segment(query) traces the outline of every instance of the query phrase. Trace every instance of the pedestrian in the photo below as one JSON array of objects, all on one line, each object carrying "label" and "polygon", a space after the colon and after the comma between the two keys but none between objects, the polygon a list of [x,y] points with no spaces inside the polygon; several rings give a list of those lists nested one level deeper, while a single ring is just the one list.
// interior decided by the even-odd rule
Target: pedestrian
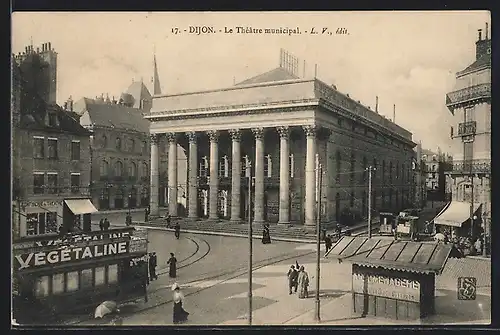
[{"label": "pedestrian", "polygon": [[176,239],[179,239],[180,237],[180,226],[179,222],[176,222],[175,225],[175,235]]},{"label": "pedestrian", "polygon": [[301,299],[308,298],[308,293],[309,279],[308,274],[305,270],[304,265],[299,268],[298,280],[298,284],[299,298]]},{"label": "pedestrian", "polygon": [[176,324],[181,323],[187,321],[188,316],[189,314],[190,313],[183,309],[183,303],[185,302],[185,298],[183,294],[180,289],[179,285],[175,282],[172,286],[173,296],[173,300],[174,304],[173,309],[173,323]]},{"label": "pedestrian", "polygon": [[330,236],[331,235],[326,235],[325,238],[325,250],[326,248],[325,256],[331,248],[332,246],[332,240]]},{"label": "pedestrian", "polygon": [[145,209],[145,222],[148,222],[149,218],[150,211],[149,206]]},{"label": "pedestrian", "polygon": [[169,274],[170,278],[176,278],[176,265],[177,261],[174,255],[174,253],[170,253],[171,256],[167,263],[168,265],[169,263]]},{"label": "pedestrian", "polygon": [[110,226],[110,223],[108,219],[106,217],[104,220],[103,227],[104,229],[102,230],[109,230]]},{"label": "pedestrian", "polygon": [[289,292],[290,296],[292,293],[292,289],[294,289],[294,293],[298,292],[297,291],[298,285],[298,271],[296,270],[294,265],[291,265],[291,267],[288,272],[287,275],[289,288]]},{"label": "pedestrian", "polygon": [[149,263],[148,261],[149,269],[150,281],[157,279],[156,271],[157,261],[156,254],[153,252],[149,254]]},{"label": "pedestrian", "polygon": [[171,215],[168,215],[166,219],[167,228],[170,228],[171,226]]},{"label": "pedestrian", "polygon": [[104,230],[104,218],[101,218],[99,222],[99,226],[101,232],[102,231]]},{"label": "pedestrian", "polygon": [[266,224],[263,229],[262,243],[265,244],[270,244],[271,242],[269,227]]}]

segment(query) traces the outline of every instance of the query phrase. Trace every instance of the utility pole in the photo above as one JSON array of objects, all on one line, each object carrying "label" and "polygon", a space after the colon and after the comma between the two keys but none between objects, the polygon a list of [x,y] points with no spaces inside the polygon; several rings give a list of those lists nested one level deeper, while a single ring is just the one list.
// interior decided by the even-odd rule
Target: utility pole
[{"label": "utility pole", "polygon": [[472,172],[472,162],[471,165],[471,172],[470,176],[471,188],[471,197],[470,216],[470,222],[471,226],[470,228],[471,240],[473,237],[474,229],[474,176]]},{"label": "utility pole", "polygon": [[316,175],[317,185],[317,202],[316,225],[316,229],[317,233],[316,240],[317,253],[316,268],[316,284],[315,315],[315,319],[317,322],[321,322],[320,313],[320,247],[321,243],[320,239],[321,229],[321,195],[322,173],[322,165],[317,162],[317,166],[316,170],[317,176]]},{"label": "utility pole", "polygon": [[253,289],[252,288],[252,268],[253,262],[252,258],[253,250],[253,243],[252,239],[253,231],[252,227],[251,202],[251,193],[252,183],[251,168],[251,164],[248,160],[247,163],[248,185],[248,231],[249,247],[248,270],[248,325],[252,326],[252,298],[253,300],[252,293]]},{"label": "utility pole", "polygon": [[368,183],[369,181],[368,190],[368,238],[372,238],[372,171],[376,169],[374,168],[370,165],[368,168]]}]

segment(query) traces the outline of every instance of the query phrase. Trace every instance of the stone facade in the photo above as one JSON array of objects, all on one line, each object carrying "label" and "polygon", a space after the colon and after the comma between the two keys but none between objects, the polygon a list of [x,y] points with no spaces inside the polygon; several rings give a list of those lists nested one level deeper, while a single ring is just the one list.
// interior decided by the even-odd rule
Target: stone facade
[{"label": "stone facade", "polygon": [[[227,89],[153,97],[152,111],[144,117],[151,121],[150,132],[156,138],[168,138],[181,146],[188,154],[188,217],[222,218],[237,221],[248,216],[248,173],[252,175],[251,204],[254,223],[270,222],[315,224],[317,183],[316,169],[318,161],[323,171],[321,187],[321,214],[323,222],[339,221],[341,212],[347,209],[366,216],[368,181],[366,169],[371,165],[375,167],[373,178],[373,211],[390,208],[396,210],[409,206],[414,202],[414,191],[411,167],[414,143],[409,132],[339,92],[334,88],[316,79],[299,79],[238,85]],[[151,187],[155,188],[159,181],[158,172],[159,157],[152,141],[151,170]],[[176,164],[169,164],[168,176],[178,176],[181,171],[174,171]],[[151,209],[153,216],[157,211],[157,199],[151,198]],[[170,206],[172,215],[176,215],[175,206]]]}]

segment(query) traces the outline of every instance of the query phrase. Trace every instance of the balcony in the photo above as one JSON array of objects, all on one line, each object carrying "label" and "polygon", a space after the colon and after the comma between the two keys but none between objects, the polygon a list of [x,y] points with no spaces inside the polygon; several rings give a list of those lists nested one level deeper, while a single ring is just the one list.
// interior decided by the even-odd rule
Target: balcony
[{"label": "balcony", "polygon": [[468,87],[463,89],[448,93],[446,96],[446,105],[452,114],[455,109],[460,107],[464,104],[478,101],[489,100],[491,99],[491,84],[487,83]]},{"label": "balcony", "polygon": [[460,161],[462,162],[454,162],[451,170],[446,173],[458,175],[464,174],[467,175],[471,173],[478,174],[491,174],[491,161],[481,160],[473,160],[468,162]]},{"label": "balcony", "polygon": [[476,129],[477,125],[476,121],[471,121],[467,122],[464,122],[459,124],[458,132],[458,136],[466,137],[467,136],[474,136],[476,133]]},{"label": "balcony", "polygon": [[36,196],[41,195],[45,195],[43,196],[50,195],[57,196],[73,194],[83,195],[86,196],[90,194],[90,188],[88,187],[71,186],[65,187],[42,186],[36,186],[31,189],[32,194]]}]

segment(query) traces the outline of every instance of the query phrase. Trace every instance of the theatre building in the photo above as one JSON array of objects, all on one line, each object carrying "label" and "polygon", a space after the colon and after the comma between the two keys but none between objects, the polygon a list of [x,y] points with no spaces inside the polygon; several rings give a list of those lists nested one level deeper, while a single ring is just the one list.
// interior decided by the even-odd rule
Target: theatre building
[{"label": "theatre building", "polygon": [[41,48],[26,47],[24,54],[13,55],[13,95],[16,102],[12,104],[12,127],[13,131],[12,154],[12,174],[13,186],[12,207],[13,233],[14,243],[26,237],[37,235],[56,235],[60,232],[90,230],[90,213],[97,211],[90,200],[89,191],[90,160],[89,149],[90,133],[56,104],[55,91],[55,73],[57,54],[51,47],[50,43],[44,43]]},{"label": "theatre building", "polygon": [[[376,168],[373,175],[373,198],[374,210],[381,208],[399,209],[409,206],[413,200],[411,166],[414,144],[411,133],[317,78],[299,78],[295,72],[282,65],[275,69],[228,88],[172,95],[154,95],[151,112],[144,117],[150,121],[151,145],[151,215],[158,212],[158,186],[161,182],[158,171],[159,157],[158,141],[164,138],[169,144],[167,183],[171,199],[177,199],[177,185],[182,171],[178,171],[176,145],[180,144],[188,157],[187,185],[187,216],[193,219],[205,217],[211,220],[220,219],[238,222],[248,216],[248,176],[252,176],[251,211],[255,223],[293,223],[314,225],[316,202],[316,160],[321,164],[324,172],[321,185],[321,217],[323,222],[339,221],[342,211],[351,211],[361,217],[367,215],[368,187],[368,174],[366,170],[370,165]],[[176,202],[170,201],[168,210],[173,217],[179,215]]]}]

